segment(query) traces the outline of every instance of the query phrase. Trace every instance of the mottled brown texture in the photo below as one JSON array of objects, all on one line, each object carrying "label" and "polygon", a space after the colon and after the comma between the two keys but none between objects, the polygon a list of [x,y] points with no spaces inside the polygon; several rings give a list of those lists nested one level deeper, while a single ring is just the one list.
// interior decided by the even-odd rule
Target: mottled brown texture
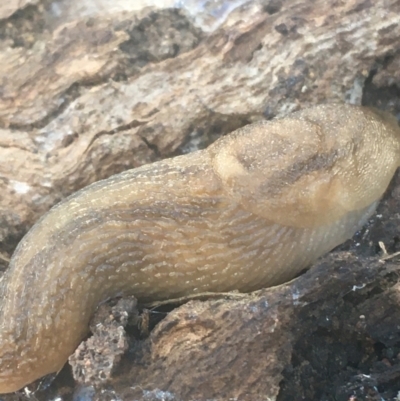
[{"label": "mottled brown texture", "polygon": [[233,290],[248,291],[285,282],[309,265],[318,257],[353,235],[373,212],[379,199],[387,187],[400,161],[400,134],[395,119],[378,111],[343,105],[325,105],[295,113],[284,119],[253,124],[222,138],[207,149],[124,172],[94,184],[74,194],[55,207],[38,222],[19,244],[1,284],[2,300],[0,319],[0,392],[13,391],[45,374],[59,370],[87,332],[89,320],[100,302],[119,295],[132,294],[142,302],[169,299],[207,291],[222,292]]}]

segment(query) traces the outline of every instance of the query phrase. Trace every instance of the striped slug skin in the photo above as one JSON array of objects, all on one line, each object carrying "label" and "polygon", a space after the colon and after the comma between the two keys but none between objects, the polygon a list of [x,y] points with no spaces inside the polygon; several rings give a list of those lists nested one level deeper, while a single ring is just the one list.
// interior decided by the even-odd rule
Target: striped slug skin
[{"label": "striped slug skin", "polygon": [[400,136],[396,119],[379,111],[347,105],[323,105],[291,114],[286,118],[249,125],[220,139],[207,149],[124,172],[86,187],[55,206],[31,229],[18,246],[0,283],[1,300],[0,319],[0,393],[12,392],[48,373],[58,371],[88,331],[88,324],[98,304],[112,297],[131,293],[144,303],[204,292],[249,291],[286,282],[322,255],[353,235],[371,215],[400,163]]}]

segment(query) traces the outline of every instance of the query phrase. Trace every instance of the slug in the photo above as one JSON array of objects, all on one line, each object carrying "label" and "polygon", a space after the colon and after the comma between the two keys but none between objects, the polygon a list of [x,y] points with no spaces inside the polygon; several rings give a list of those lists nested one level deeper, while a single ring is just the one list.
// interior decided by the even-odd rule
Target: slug
[{"label": "slug", "polygon": [[206,149],[124,172],[93,184],[75,193],[54,207],[36,223],[19,244],[0,283],[0,393],[15,391],[45,374],[58,371],[88,332],[89,322],[100,302],[119,295],[132,294],[143,303],[180,297],[205,292],[250,291],[286,282],[322,255],[352,236],[372,214],[400,163],[400,133],[396,119],[380,111],[348,105],[323,105],[293,113],[285,118],[251,124],[220,139]]}]

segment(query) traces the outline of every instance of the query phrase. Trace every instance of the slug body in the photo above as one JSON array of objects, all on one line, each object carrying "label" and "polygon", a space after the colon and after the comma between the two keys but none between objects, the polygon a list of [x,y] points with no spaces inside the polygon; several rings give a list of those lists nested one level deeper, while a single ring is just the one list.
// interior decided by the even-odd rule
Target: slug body
[{"label": "slug body", "polygon": [[400,134],[396,121],[378,111],[346,105],[324,105],[294,113],[283,119],[249,125],[217,141],[207,149],[134,169],[93,184],[74,194],[50,210],[21,241],[0,284],[0,393],[11,392],[48,373],[58,371],[88,331],[88,324],[98,304],[114,296],[132,294],[143,302],[174,298],[201,292],[249,291],[282,283],[292,278],[317,258],[353,235],[371,215],[400,163]]}]

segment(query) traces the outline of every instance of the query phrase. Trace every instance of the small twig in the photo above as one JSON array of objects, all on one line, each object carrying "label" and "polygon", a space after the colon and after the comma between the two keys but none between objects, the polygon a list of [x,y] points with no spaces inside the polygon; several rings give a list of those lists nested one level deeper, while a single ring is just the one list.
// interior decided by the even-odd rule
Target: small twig
[{"label": "small twig", "polygon": [[391,259],[397,256],[400,256],[400,252],[395,252],[395,253],[382,257],[380,260],[384,261],[390,259]]},{"label": "small twig", "polygon": [[379,240],[378,244],[383,253],[383,258],[387,256],[388,254],[388,253],[385,246],[384,242],[380,241]]},{"label": "small twig", "polygon": [[386,249],[385,244],[381,241],[379,241],[378,244],[381,249],[383,253],[383,255],[380,259],[380,261],[383,261],[388,260],[400,255],[400,251],[392,254],[388,254],[387,250]]}]

